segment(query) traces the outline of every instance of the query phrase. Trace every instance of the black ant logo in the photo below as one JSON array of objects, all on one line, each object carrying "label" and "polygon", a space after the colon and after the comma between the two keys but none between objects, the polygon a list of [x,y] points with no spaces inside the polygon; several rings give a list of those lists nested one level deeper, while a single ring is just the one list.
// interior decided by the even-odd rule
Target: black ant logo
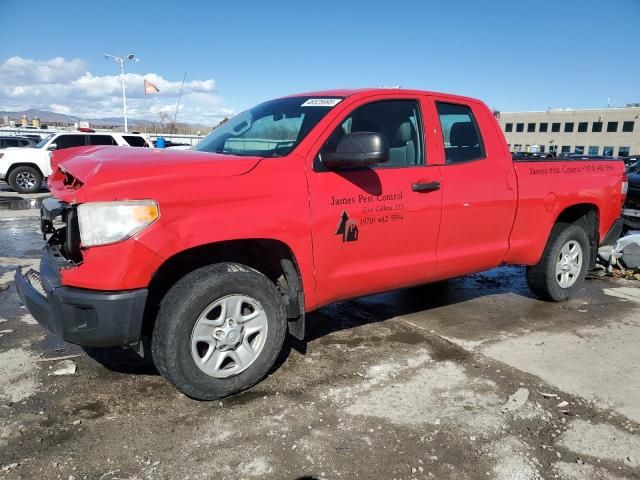
[{"label": "black ant logo", "polygon": [[359,233],[357,224],[354,220],[350,219],[346,211],[343,211],[339,225],[335,234],[338,235],[342,235],[342,241],[345,242],[357,241]]}]

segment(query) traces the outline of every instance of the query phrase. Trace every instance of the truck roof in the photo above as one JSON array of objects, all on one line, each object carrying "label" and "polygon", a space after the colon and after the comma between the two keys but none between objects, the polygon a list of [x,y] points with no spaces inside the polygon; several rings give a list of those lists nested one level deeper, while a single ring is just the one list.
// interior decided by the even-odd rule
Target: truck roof
[{"label": "truck roof", "polygon": [[316,97],[342,97],[347,98],[355,95],[385,93],[393,92],[401,94],[412,95],[432,95],[451,98],[461,101],[470,101],[479,102],[480,100],[470,97],[440,92],[420,90],[413,89],[395,88],[378,87],[376,88],[345,89],[333,89],[299,93],[282,97],[286,98],[307,96]]}]

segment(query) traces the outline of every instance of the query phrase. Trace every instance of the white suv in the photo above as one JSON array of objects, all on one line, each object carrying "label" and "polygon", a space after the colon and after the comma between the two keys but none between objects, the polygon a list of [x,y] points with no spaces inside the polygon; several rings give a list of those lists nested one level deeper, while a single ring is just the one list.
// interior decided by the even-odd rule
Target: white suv
[{"label": "white suv", "polygon": [[48,136],[32,148],[12,148],[0,149],[0,180],[4,180],[16,191],[20,193],[35,193],[40,189],[43,180],[51,174],[50,157],[50,151],[74,147],[90,145],[107,145],[137,147],[151,147],[150,143],[141,134],[127,133],[101,132],[59,132]]}]

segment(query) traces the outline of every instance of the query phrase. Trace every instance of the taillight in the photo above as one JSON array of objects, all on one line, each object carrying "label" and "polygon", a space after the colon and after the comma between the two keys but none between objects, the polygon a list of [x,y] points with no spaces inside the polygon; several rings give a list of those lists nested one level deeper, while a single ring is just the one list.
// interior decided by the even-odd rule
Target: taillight
[{"label": "taillight", "polygon": [[621,186],[621,202],[622,206],[625,203],[628,190],[628,176],[626,172],[623,173],[623,174]]}]

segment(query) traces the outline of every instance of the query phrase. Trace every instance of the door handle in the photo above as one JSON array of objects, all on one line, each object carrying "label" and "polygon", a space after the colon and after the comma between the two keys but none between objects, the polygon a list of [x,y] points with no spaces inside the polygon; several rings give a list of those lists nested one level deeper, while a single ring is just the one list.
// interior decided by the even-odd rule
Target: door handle
[{"label": "door handle", "polygon": [[441,186],[440,182],[434,181],[435,182],[417,183],[413,183],[412,186],[412,190],[415,192],[429,192],[439,190]]}]

